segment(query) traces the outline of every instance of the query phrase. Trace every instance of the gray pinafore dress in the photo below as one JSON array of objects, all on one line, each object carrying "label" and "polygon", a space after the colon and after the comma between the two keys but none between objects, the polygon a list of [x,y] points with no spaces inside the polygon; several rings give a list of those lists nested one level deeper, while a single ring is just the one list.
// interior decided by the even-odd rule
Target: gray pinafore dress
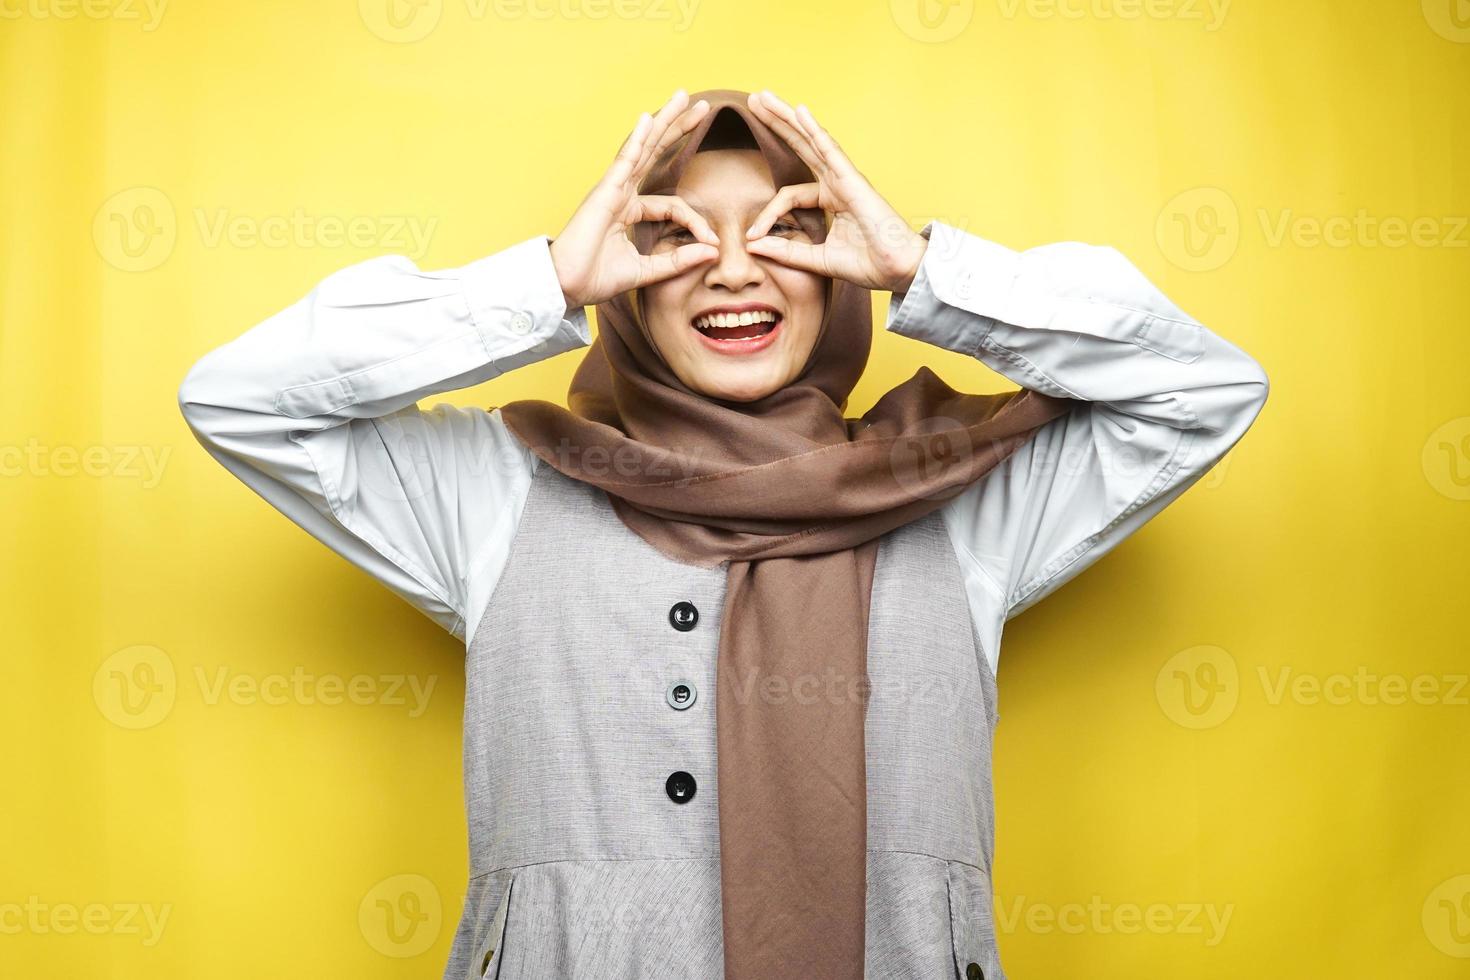
[{"label": "gray pinafore dress", "polygon": [[[716,767],[715,678],[726,569],[684,565],[662,555],[620,523],[605,492],[538,463],[507,563],[467,652],[464,776],[470,838],[470,880],[445,980],[719,980],[723,975]],[[994,833],[989,759],[996,718],[994,682],[973,626],[959,567],[938,511],[885,535],[880,544],[870,608],[868,671],[872,688],[866,723],[868,848],[865,973],[868,980],[1005,980],[996,949],[990,873]]]}]

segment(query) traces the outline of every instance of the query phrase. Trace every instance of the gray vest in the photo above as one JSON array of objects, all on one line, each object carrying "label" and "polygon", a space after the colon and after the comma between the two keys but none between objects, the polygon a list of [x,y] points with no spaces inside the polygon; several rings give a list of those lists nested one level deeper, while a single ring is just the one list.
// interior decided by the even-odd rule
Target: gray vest
[{"label": "gray vest", "polygon": [[[703,569],[667,559],[620,523],[603,491],[538,464],[508,561],[467,653],[464,758],[472,875],[445,978],[517,980],[718,980],[723,976],[714,690],[726,568]],[[870,615],[868,669],[872,689],[867,718],[868,851],[865,973],[868,980],[1005,980],[996,949],[990,877],[993,837],[990,756],[996,717],[994,683],[973,628],[956,559],[938,512],[884,536],[879,550]],[[690,630],[675,629],[670,609],[681,601],[694,605],[698,619]]]}]

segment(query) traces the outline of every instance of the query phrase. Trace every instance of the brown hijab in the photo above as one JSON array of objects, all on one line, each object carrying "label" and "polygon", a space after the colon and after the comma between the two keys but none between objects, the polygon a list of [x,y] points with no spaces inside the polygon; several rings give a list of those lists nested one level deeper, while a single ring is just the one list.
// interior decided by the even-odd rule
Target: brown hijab
[{"label": "brown hijab", "polygon": [[[630,293],[596,305],[599,334],[573,376],[566,409],[539,399],[503,405],[503,421],[542,460],[568,476],[602,488],[625,526],[675,561],[708,567],[729,563],[717,659],[717,779],[726,980],[861,980],[864,971],[866,879],[865,715],[869,694],[866,664],[870,592],[880,536],[933,511],[980,478],[1070,404],[1027,389],[987,396],[955,392],[926,367],[884,395],[860,420],[844,418],[847,399],[867,364],[873,328],[870,290],[830,279],[825,312],[812,356],[792,384],[753,402],[726,402],[687,388],[660,357]],[[747,108],[745,91],[713,90],[690,94],[712,107],[691,132],[667,149],[642,182],[641,194],[673,194],[684,168],[721,112],[736,112],[755,137],[777,187],[814,179],[795,152]],[[794,215],[817,243],[826,237],[824,212],[805,208]],[[642,224],[632,232],[641,253],[650,250],[651,231]]]}]

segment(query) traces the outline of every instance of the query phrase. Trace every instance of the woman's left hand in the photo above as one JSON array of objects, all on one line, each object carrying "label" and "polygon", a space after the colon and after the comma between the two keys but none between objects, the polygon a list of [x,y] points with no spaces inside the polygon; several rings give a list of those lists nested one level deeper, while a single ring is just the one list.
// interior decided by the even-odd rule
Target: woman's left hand
[{"label": "woman's left hand", "polygon": [[[792,267],[852,282],[862,287],[902,293],[909,289],[928,244],[877,192],[804,105],[794,109],[766,90],[751,93],[747,102],[757,117],[785,140],[813,172],[815,182],[782,186],[757,217],[747,234],[747,250]],[[766,235],[773,223],[794,208],[821,208],[834,216],[824,242],[815,244]]]}]

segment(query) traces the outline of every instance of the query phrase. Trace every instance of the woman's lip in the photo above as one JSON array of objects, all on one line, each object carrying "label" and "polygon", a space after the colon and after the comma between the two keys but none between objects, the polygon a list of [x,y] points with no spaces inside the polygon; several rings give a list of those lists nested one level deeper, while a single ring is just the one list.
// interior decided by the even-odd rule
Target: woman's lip
[{"label": "woman's lip", "polygon": [[691,328],[707,348],[719,353],[736,355],[756,353],[769,347],[774,343],[784,323],[784,317],[778,316],[771,330],[756,338],[743,340],[718,340],[691,326]]}]

